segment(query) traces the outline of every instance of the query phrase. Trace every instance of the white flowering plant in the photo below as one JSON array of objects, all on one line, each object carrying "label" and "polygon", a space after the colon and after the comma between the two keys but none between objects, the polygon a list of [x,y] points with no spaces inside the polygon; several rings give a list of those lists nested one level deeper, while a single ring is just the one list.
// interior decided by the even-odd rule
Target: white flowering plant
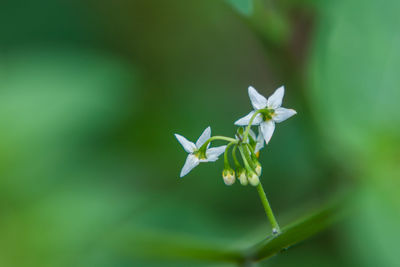
[{"label": "white flowering plant", "polygon": [[[223,136],[211,136],[211,128],[207,127],[203,132],[195,143],[191,142],[181,135],[175,134],[176,138],[188,154],[187,158],[181,171],[180,177],[184,177],[194,168],[202,162],[213,162],[217,161],[220,155],[224,153],[224,168],[222,172],[223,181],[226,185],[230,186],[234,184],[237,177],[242,186],[250,185],[256,187],[268,218],[271,224],[273,234],[278,235],[281,231],[278,223],[274,215],[261,183],[260,178],[262,171],[262,167],[258,159],[260,152],[270,141],[275,129],[275,124],[283,121],[291,117],[296,114],[295,110],[281,107],[284,95],[284,86],[279,87],[268,99],[256,91],[256,89],[249,85],[248,90],[249,97],[254,110],[244,117],[237,120],[234,124],[239,126],[234,138]],[[216,140],[228,141],[227,145],[210,148],[211,142]],[[229,156],[230,154],[234,164],[234,168],[231,167]],[[256,125],[259,134],[255,134],[252,129]]]}]

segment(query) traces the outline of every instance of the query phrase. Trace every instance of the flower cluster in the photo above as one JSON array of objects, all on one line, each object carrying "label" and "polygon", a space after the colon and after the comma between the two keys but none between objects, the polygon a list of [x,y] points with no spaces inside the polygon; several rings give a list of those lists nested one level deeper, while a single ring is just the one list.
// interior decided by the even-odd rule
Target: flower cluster
[{"label": "flower cluster", "polygon": [[[234,124],[240,126],[237,131],[234,138],[222,136],[215,136],[211,137],[211,128],[207,127],[195,143],[178,134],[174,135],[188,154],[186,161],[180,173],[180,177],[184,177],[188,173],[201,162],[213,162],[217,160],[222,153],[224,153],[224,169],[222,174],[225,185],[232,185],[237,178],[242,185],[250,184],[254,186],[258,186],[262,168],[258,160],[259,151],[264,147],[264,143],[268,144],[275,130],[275,124],[283,121],[296,114],[295,110],[281,107],[284,94],[284,86],[279,88],[267,99],[250,86],[248,90],[249,97],[254,110],[244,117],[237,120]],[[219,140],[228,141],[227,145],[210,148],[210,143],[215,140]],[[235,170],[230,165],[228,156],[230,148]],[[258,136],[251,130],[251,126],[258,126]],[[241,162],[238,159],[237,154],[240,154]]]}]

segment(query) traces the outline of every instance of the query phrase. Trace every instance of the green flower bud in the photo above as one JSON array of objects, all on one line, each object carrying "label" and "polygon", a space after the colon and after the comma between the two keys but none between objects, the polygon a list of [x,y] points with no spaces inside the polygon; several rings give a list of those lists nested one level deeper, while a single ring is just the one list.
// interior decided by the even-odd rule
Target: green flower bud
[{"label": "green flower bud", "polygon": [[237,170],[237,175],[239,180],[241,184],[241,185],[245,186],[248,185],[248,180],[246,176],[245,170],[242,168],[241,168]]},{"label": "green flower bud", "polygon": [[235,181],[235,173],[233,169],[229,168],[223,170],[223,179],[225,184],[229,186],[233,184]]},{"label": "green flower bud", "polygon": [[256,162],[255,171],[258,176],[261,176],[262,168],[261,164],[258,162]]},{"label": "green flower bud", "polygon": [[257,175],[257,174],[252,171],[251,172],[247,172],[247,175],[246,175],[249,182],[252,186],[256,186],[258,185],[260,181],[258,176]]}]

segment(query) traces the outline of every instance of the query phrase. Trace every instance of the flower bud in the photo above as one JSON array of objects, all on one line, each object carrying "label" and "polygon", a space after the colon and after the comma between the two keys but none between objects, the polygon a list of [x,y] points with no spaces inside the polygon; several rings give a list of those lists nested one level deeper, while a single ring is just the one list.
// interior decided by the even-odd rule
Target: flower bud
[{"label": "flower bud", "polygon": [[239,180],[241,184],[241,185],[245,186],[248,185],[248,182],[245,171],[243,168],[237,170],[237,175]]},{"label": "flower bud", "polygon": [[235,173],[233,169],[224,169],[223,172],[223,179],[225,184],[229,186],[233,184],[235,181]]},{"label": "flower bud", "polygon": [[262,167],[260,163],[258,162],[256,162],[255,171],[258,176],[260,176],[262,171]]},{"label": "flower bud", "polygon": [[259,182],[259,177],[255,174],[257,173],[251,172],[247,172],[247,178],[249,182],[252,186],[256,186],[258,185],[260,181]]}]

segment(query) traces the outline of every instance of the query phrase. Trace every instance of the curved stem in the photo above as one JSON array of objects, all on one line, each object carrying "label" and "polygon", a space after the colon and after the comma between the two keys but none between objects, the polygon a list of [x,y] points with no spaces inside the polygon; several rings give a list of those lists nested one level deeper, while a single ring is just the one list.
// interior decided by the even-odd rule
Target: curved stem
[{"label": "curved stem", "polygon": [[198,149],[201,150],[205,150],[208,144],[213,141],[216,140],[221,140],[236,143],[234,144],[238,143],[238,140],[233,138],[222,136],[214,136],[210,138]]},{"label": "curved stem", "polygon": [[251,128],[253,122],[257,115],[264,112],[268,111],[268,109],[260,109],[256,111],[255,112],[252,116],[249,122],[249,123],[246,128],[243,136],[243,142],[246,142],[247,138],[248,138],[249,132]]},{"label": "curved stem", "polygon": [[236,144],[232,150],[232,157],[234,161],[236,169],[237,168],[241,168],[241,166],[236,156],[236,152],[237,146]]},{"label": "curved stem", "polygon": [[224,153],[224,165],[225,169],[229,168],[230,170],[230,166],[228,158],[228,152],[231,146],[235,144],[234,142],[230,142],[227,146]]},{"label": "curved stem", "polygon": [[242,150],[245,157],[249,165],[254,172],[256,167],[255,164],[251,158],[249,154],[250,153],[247,147],[247,145],[243,144]]},{"label": "curved stem", "polygon": [[251,153],[255,155],[255,153],[253,147],[248,143],[246,143],[246,144],[249,149]]},{"label": "curved stem", "polygon": [[205,142],[208,143],[215,140],[221,140],[237,143],[238,141],[238,140],[233,138],[222,136],[214,136],[210,138]]},{"label": "curved stem", "polygon": [[245,167],[247,171],[253,171],[251,167],[250,167],[248,162],[244,154],[243,150],[241,146],[239,146],[239,150],[242,157],[242,159],[244,163]]},{"label": "curved stem", "polygon": [[264,190],[262,186],[261,182],[260,182],[257,187],[257,190],[267,216],[271,224],[273,234],[278,234],[281,232],[280,229],[279,225],[274,215],[271,207],[267,198]]},{"label": "curved stem", "polygon": [[248,149],[251,155],[251,157],[254,162],[258,162],[258,158],[255,152],[254,151],[253,147],[248,143],[246,143]]}]

